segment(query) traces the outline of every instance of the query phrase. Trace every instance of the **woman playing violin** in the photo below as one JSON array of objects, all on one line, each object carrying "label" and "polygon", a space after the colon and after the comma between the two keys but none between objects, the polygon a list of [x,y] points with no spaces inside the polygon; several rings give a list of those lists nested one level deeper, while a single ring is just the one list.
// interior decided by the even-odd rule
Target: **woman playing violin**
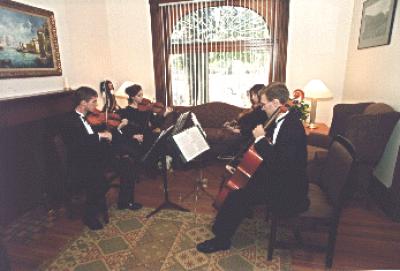
[{"label": "woman playing violin", "polygon": [[260,101],[258,93],[265,86],[262,84],[256,84],[249,89],[249,95],[250,101],[252,105],[249,109],[242,111],[239,115],[235,120],[225,123],[224,127],[233,133],[235,135],[228,141],[230,142],[225,142],[226,150],[223,150],[219,157],[222,159],[228,159],[232,157],[240,150],[240,146],[249,140],[252,136],[252,130],[259,124],[263,124],[267,120],[267,116],[263,110]]},{"label": "woman playing violin", "polygon": [[268,117],[277,116],[268,130],[264,131],[261,125],[257,126],[252,132],[255,139],[254,147],[256,152],[264,159],[248,182],[247,186],[229,193],[219,210],[212,228],[215,238],[206,241],[197,245],[197,250],[204,253],[210,253],[230,249],[231,239],[237,228],[248,212],[255,204],[266,203],[276,215],[293,215],[308,210],[309,202],[307,195],[308,191],[308,184],[306,172],[307,156],[306,146],[307,142],[304,128],[297,111],[289,110],[282,110],[285,106],[289,99],[289,93],[285,84],[276,82],[270,84],[260,91],[261,102],[263,110]]},{"label": "woman playing violin", "polygon": [[168,107],[162,115],[153,112],[152,106],[148,104],[144,105],[143,102],[143,91],[141,85],[134,84],[134,85],[127,87],[125,91],[128,96],[128,106],[125,108],[118,111],[118,113],[121,117],[121,119],[127,121],[127,125],[121,129],[121,132],[132,141],[135,150],[138,156],[142,156],[151,146],[158,135],[156,130],[161,126],[165,116],[173,110]]}]

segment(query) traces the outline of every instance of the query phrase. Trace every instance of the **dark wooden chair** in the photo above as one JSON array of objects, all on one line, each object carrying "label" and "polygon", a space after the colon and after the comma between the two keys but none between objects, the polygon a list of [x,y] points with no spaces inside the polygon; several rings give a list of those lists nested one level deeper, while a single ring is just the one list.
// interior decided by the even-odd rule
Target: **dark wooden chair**
[{"label": "dark wooden chair", "polygon": [[338,224],[345,200],[349,198],[350,188],[349,181],[355,155],[353,146],[347,139],[341,136],[335,136],[329,148],[325,163],[321,172],[318,184],[314,183],[309,183],[309,189],[308,196],[310,200],[310,206],[308,210],[294,217],[282,217],[274,213],[271,209],[271,231],[268,249],[268,260],[272,260],[273,252],[276,242],[277,225],[283,223],[295,227],[295,236],[298,242],[302,245],[300,231],[310,227],[314,230],[316,225],[326,226],[328,230],[328,243],[325,264],[329,269],[332,265]]},{"label": "dark wooden chair", "polygon": [[11,270],[9,259],[5,246],[2,240],[2,236],[0,234],[0,270],[7,271]]},{"label": "dark wooden chair", "polygon": [[[62,179],[60,183],[61,187],[61,194],[62,199],[66,212],[68,218],[73,219],[79,216],[76,210],[81,210],[76,206],[81,205],[84,198],[84,191],[82,184],[84,180],[80,180],[78,176],[73,177],[69,175],[68,168],[67,160],[68,154],[68,149],[61,135],[58,134],[53,137],[53,142],[56,154],[56,159],[58,160],[58,164],[59,174]],[[105,176],[107,181],[108,181],[109,187],[119,188],[119,182],[114,180],[117,180],[119,176],[117,172],[116,172],[110,170],[105,172]]]}]

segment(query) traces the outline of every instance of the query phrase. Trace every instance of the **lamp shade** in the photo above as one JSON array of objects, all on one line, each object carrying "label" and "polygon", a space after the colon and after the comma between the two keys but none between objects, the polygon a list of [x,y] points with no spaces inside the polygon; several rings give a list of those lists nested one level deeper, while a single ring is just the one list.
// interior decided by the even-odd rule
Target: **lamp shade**
[{"label": "lamp shade", "polygon": [[125,81],[125,83],[124,81],[115,93],[115,96],[122,97],[128,97],[128,96],[125,91],[126,88],[130,86],[134,85],[134,82],[130,81]]},{"label": "lamp shade", "polygon": [[310,81],[309,81],[304,88],[305,97],[315,99],[331,98],[332,97],[332,93],[322,81],[318,79],[314,79]]}]

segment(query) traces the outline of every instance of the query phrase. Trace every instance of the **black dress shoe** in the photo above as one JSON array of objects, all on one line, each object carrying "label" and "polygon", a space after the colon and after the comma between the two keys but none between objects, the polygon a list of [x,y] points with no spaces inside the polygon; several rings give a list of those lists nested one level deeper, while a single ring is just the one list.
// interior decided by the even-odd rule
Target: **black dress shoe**
[{"label": "black dress shoe", "polygon": [[103,229],[103,226],[97,218],[85,218],[84,217],[83,222],[90,230],[98,230]]},{"label": "black dress shoe", "polygon": [[199,252],[206,253],[213,253],[219,251],[226,250],[230,249],[231,244],[230,240],[221,240],[216,238],[212,238],[214,239],[207,240],[197,245],[196,247]]},{"label": "black dress shoe", "polygon": [[134,203],[122,204],[118,203],[118,209],[121,210],[127,209],[132,210],[138,210],[142,208],[143,206],[143,205],[137,202],[132,202]]}]

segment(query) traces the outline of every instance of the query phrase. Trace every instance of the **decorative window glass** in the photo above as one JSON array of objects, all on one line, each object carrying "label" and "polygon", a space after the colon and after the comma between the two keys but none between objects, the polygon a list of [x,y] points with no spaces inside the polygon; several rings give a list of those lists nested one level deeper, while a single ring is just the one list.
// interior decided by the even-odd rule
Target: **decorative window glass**
[{"label": "decorative window glass", "polygon": [[169,62],[173,105],[194,105],[212,101],[221,101],[244,107],[250,106],[247,90],[256,83],[267,83],[271,56],[271,44],[270,33],[264,18],[255,11],[248,8],[235,6],[221,6],[217,7],[207,7],[199,8],[180,16],[183,12],[177,8],[171,23],[172,32],[170,37]]}]

